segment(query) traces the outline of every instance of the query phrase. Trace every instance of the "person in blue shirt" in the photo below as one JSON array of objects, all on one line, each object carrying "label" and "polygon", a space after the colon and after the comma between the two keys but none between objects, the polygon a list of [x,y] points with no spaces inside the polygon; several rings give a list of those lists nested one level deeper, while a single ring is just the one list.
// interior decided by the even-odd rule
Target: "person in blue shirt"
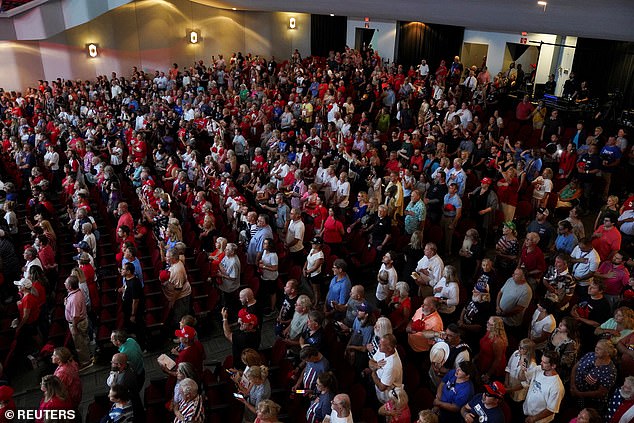
[{"label": "person in blue shirt", "polygon": [[474,395],[474,386],[471,378],[474,373],[474,367],[471,361],[464,361],[459,363],[458,367],[449,371],[443,378],[437,389],[436,397],[433,402],[434,410],[439,412],[439,420],[445,423],[457,423],[461,421],[460,410]]},{"label": "person in blue shirt", "polygon": [[504,385],[500,381],[495,381],[485,386],[486,391],[482,394],[477,394],[465,405],[461,408],[460,413],[465,423],[475,423],[479,422],[494,423],[505,423],[504,414],[500,406],[506,392]]},{"label": "person in blue shirt", "polygon": [[447,184],[456,183],[458,187],[458,194],[461,198],[464,194],[466,183],[466,175],[462,167],[462,162],[460,158],[455,158],[453,162],[453,168],[447,172]]},{"label": "person in blue shirt", "polygon": [[603,198],[606,199],[609,194],[612,174],[616,172],[618,166],[621,160],[622,152],[617,143],[616,136],[610,136],[606,144],[601,150],[599,155],[600,155],[602,162],[601,172],[605,183],[603,191]]},{"label": "person in blue shirt", "polygon": [[[328,317],[336,313],[345,313],[345,306],[347,303],[350,295],[351,287],[351,280],[346,272],[347,264],[343,259],[336,259],[333,264],[333,273],[334,275],[330,283],[324,306],[324,311]],[[339,307],[336,306],[343,306],[343,310],[339,312]],[[334,319],[339,320],[336,315]]]},{"label": "person in blue shirt", "polygon": [[555,248],[557,252],[564,253],[570,255],[575,247],[578,243],[578,239],[574,234],[572,230],[572,226],[570,222],[566,220],[563,220],[558,223],[558,235],[555,241]]},{"label": "person in blue shirt", "polygon": [[521,158],[526,162],[525,170],[527,177],[528,181],[531,182],[535,179],[541,174],[541,170],[543,165],[542,160],[540,156],[540,152],[536,149],[527,150],[521,153]]}]

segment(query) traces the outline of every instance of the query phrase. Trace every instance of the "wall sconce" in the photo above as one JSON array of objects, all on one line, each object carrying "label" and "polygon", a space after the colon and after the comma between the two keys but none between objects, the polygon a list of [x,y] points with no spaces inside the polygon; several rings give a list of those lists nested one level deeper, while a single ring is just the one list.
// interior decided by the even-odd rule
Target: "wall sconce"
[{"label": "wall sconce", "polygon": [[194,29],[190,29],[188,30],[187,31],[187,36],[188,42],[192,44],[196,44],[198,43],[200,39],[200,35],[199,30]]},{"label": "wall sconce", "polygon": [[297,25],[296,18],[294,17],[290,17],[289,20],[289,29],[293,29],[291,30],[297,29]]},{"label": "wall sconce", "polygon": [[99,54],[98,49],[98,44],[94,43],[87,43],[86,46],[87,53],[90,58],[96,58],[98,55]]}]

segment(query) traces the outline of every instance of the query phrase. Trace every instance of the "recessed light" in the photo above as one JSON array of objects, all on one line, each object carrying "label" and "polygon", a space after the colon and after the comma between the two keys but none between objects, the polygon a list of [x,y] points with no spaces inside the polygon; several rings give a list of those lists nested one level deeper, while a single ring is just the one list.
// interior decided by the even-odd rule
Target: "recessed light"
[{"label": "recessed light", "polygon": [[538,3],[537,4],[541,6],[547,6],[548,3],[545,1],[541,0],[536,2]]},{"label": "recessed light", "polygon": [[331,12],[330,16],[333,17],[336,15],[332,13]]}]

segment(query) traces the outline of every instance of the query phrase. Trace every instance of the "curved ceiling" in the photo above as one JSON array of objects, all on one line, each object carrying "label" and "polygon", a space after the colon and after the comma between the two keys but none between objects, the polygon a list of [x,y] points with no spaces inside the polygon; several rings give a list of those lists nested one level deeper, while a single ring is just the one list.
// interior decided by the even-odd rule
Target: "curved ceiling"
[{"label": "curved ceiling", "polygon": [[634,41],[634,0],[549,0],[546,9],[537,5],[537,0],[452,0],[448,1],[430,0],[346,0],[193,0],[198,3],[217,7],[242,10],[281,11],[340,15],[358,17],[366,16],[376,20],[391,20],[414,21],[461,26],[476,30],[504,32],[519,32],[523,31],[615,40]]}]

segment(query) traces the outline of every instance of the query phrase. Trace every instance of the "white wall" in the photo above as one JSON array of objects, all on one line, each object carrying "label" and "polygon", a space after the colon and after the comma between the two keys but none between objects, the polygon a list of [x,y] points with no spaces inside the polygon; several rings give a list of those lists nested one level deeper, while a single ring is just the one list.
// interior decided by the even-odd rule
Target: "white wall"
[{"label": "white wall", "polygon": [[[495,76],[498,72],[503,71],[504,55],[507,42],[514,43],[519,43],[522,36],[518,33],[500,33],[477,31],[466,29],[464,35],[464,42],[485,44],[489,45],[487,60],[487,66],[491,75]],[[558,59],[554,55],[554,46],[542,44],[536,74],[535,83],[546,83],[553,61]],[[530,41],[540,41],[550,43],[556,43],[556,35],[528,33],[526,37],[528,41],[531,45],[539,45]],[[465,62],[466,66],[472,65]],[[530,69],[524,70],[528,73]],[[572,54],[574,57],[574,50]]]},{"label": "white wall", "polygon": [[[371,20],[369,23],[370,29],[375,29],[371,43],[382,59],[394,62],[396,39],[396,21],[377,21]],[[347,30],[346,43],[350,48],[354,48],[355,40],[356,28],[364,28],[365,23],[363,18],[348,17],[347,24]]]},{"label": "white wall", "polygon": [[[555,94],[559,96],[562,95],[564,83],[568,80],[570,71],[572,67],[574,56],[576,49],[572,48],[561,48],[561,52],[556,64],[555,65],[554,70],[556,82],[556,89]],[[577,41],[577,37],[568,36],[566,37],[562,37],[562,44],[569,46],[576,46]]]}]

